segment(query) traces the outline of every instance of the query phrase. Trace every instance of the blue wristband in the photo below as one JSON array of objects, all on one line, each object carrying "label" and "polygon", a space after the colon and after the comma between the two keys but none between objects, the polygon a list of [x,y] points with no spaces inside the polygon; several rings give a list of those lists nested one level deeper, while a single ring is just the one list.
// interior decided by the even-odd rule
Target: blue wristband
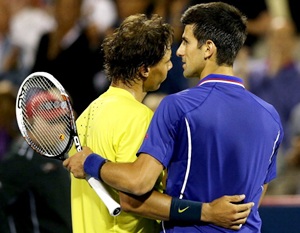
[{"label": "blue wristband", "polygon": [[100,170],[101,168],[107,160],[100,156],[100,155],[92,153],[86,159],[84,163],[84,169],[85,173],[99,180],[101,180],[100,174]]}]

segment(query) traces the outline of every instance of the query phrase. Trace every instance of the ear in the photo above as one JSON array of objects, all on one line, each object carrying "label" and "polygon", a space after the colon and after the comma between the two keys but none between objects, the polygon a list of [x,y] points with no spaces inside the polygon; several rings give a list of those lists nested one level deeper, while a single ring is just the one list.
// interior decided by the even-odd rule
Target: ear
[{"label": "ear", "polygon": [[207,40],[204,46],[205,46],[205,50],[204,57],[205,60],[208,59],[213,56],[216,52],[216,47],[213,41],[211,40]]},{"label": "ear", "polygon": [[142,65],[139,69],[139,72],[142,77],[147,78],[149,76],[150,68],[145,66],[144,64],[143,67]]}]

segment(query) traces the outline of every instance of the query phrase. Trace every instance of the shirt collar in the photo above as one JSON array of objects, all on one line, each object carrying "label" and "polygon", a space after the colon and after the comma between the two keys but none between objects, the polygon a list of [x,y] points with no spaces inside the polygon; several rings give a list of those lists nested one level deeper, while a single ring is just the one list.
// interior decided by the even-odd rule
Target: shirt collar
[{"label": "shirt collar", "polygon": [[218,74],[211,74],[207,76],[200,80],[197,86],[198,86],[202,85],[206,83],[217,82],[226,83],[236,85],[238,85],[244,88],[243,80],[240,78],[233,76],[224,75]]}]

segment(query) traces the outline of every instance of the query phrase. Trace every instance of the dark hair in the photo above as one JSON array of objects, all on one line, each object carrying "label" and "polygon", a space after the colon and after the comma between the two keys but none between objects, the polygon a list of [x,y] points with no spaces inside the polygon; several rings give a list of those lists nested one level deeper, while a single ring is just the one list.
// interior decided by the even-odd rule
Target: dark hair
[{"label": "dark hair", "polygon": [[189,25],[193,24],[193,33],[198,42],[200,48],[207,40],[212,40],[217,48],[217,65],[227,64],[232,66],[238,52],[242,48],[247,36],[247,19],[245,15],[233,6],[222,2],[210,2],[212,3],[199,4],[189,7],[184,13],[180,21],[185,25]]},{"label": "dark hair", "polygon": [[113,34],[105,38],[102,45],[104,53],[104,65],[108,79],[114,83],[120,81],[128,85],[129,85],[135,80],[140,78],[138,71],[140,67],[144,66],[146,68],[157,64],[162,59],[166,52],[170,47],[173,40],[173,31],[170,25],[163,22],[162,17],[153,14],[149,20],[145,14],[135,14],[126,18],[119,27],[115,30]]}]

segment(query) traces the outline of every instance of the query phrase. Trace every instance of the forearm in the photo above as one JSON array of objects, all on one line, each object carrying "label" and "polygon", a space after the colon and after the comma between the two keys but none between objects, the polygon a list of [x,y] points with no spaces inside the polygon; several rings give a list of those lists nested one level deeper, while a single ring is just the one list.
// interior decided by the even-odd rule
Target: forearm
[{"label": "forearm", "polygon": [[119,164],[107,162],[102,167],[100,171],[100,176],[103,181],[110,186],[120,191],[133,194],[136,195],[142,195],[148,192],[152,187],[150,188],[145,187],[141,181],[140,177],[141,179],[142,174],[140,173],[140,169],[136,169],[133,163],[117,163]]},{"label": "forearm", "polygon": [[[129,212],[148,218],[158,220],[163,220],[165,221],[170,220],[171,209],[172,197],[162,193],[156,191],[152,191],[142,196],[137,196],[130,194],[120,192],[120,203],[122,208],[124,212]],[[192,202],[185,200],[174,199],[181,203],[191,203],[191,205],[184,206],[180,208],[182,210],[189,206],[189,207],[194,206],[194,210],[199,217],[197,220],[192,213],[190,217],[184,216],[180,219],[180,215],[176,214],[178,219],[175,220],[190,222],[190,221],[197,222],[201,222],[214,223],[217,225],[223,224],[222,221],[226,222],[226,217],[230,215],[230,211],[226,211],[218,212],[217,208],[219,208],[218,205],[212,205],[209,203],[203,203],[201,209],[199,206],[200,202]],[[172,210],[178,212],[178,208],[178,207]],[[219,215],[220,219],[216,219]],[[221,207],[226,207],[222,205]]]},{"label": "forearm", "polygon": [[142,196],[135,196],[130,194],[124,193],[120,193],[120,203],[123,211],[134,213],[143,217],[144,217],[157,220],[169,220],[171,202],[172,198],[169,196],[165,194],[160,193],[156,191],[152,191]]},{"label": "forearm", "polygon": [[155,183],[163,170],[163,167],[161,163],[149,155],[145,154],[141,154],[135,162],[131,163],[112,163],[108,162],[103,165],[100,171],[100,177],[104,182],[118,190],[134,194],[139,196],[147,193],[151,191],[154,187]]}]

